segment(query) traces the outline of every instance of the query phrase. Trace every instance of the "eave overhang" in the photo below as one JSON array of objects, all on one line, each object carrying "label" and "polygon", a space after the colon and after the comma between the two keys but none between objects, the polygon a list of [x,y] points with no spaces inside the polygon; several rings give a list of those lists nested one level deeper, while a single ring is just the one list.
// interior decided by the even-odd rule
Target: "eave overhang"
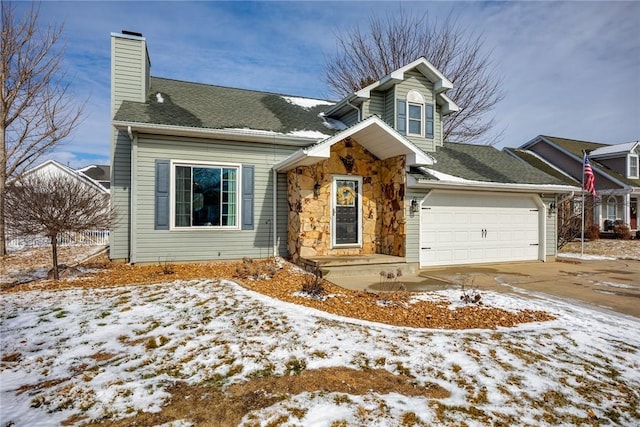
[{"label": "eave overhang", "polygon": [[169,125],[153,124],[123,121],[113,121],[113,126],[119,130],[150,134],[172,136],[180,136],[196,138],[221,139],[232,141],[239,141],[287,145],[291,146],[304,147],[322,140],[322,138],[290,135],[267,131],[248,129],[220,129],[189,127]]},{"label": "eave overhang", "polygon": [[407,184],[409,188],[418,188],[456,190],[473,189],[481,191],[502,192],[532,193],[543,194],[563,194],[578,193],[582,190],[580,187],[564,185],[536,184],[504,183],[463,180],[461,181],[451,181],[422,179],[418,180],[413,176],[409,175],[407,178]]},{"label": "eave overhang", "polygon": [[407,166],[414,165],[432,165],[436,162],[434,158],[425,153],[408,140],[398,133],[382,120],[376,116],[372,116],[343,131],[312,146],[297,151],[273,167],[279,172],[285,172],[300,166],[308,166],[329,158],[331,147],[338,142],[350,137],[354,138],[357,142],[374,155],[382,160],[401,155],[405,155],[407,159]]}]

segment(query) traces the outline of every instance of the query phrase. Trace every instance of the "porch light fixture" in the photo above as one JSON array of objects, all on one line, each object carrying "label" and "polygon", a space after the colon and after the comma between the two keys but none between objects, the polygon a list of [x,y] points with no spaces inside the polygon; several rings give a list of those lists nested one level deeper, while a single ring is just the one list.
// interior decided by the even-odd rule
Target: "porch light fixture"
[{"label": "porch light fixture", "polygon": [[556,202],[554,201],[549,204],[549,211],[550,213],[554,213],[556,209]]},{"label": "porch light fixture", "polygon": [[314,187],[313,188],[313,193],[314,199],[318,199],[320,192],[321,187],[320,183],[315,183]]},{"label": "porch light fixture", "polygon": [[413,198],[411,201],[410,206],[410,212],[412,213],[416,213],[418,210],[418,203],[417,199]]}]

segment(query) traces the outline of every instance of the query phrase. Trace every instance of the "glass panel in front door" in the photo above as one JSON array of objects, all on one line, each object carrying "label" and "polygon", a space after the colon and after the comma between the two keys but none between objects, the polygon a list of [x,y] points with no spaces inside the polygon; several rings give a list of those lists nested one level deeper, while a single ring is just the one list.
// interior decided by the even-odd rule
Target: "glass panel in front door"
[{"label": "glass panel in front door", "polygon": [[358,244],[358,239],[359,219],[358,210],[359,202],[358,197],[359,189],[357,180],[348,180],[336,179],[335,210],[335,242],[337,245],[346,244]]}]

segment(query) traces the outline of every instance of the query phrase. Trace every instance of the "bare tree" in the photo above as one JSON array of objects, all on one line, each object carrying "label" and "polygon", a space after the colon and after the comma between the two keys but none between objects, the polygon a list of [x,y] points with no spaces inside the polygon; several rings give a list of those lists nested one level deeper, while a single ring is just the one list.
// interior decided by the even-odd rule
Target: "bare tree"
[{"label": "bare tree", "polygon": [[59,276],[57,253],[58,236],[64,232],[79,232],[96,229],[108,229],[114,216],[109,201],[108,195],[85,183],[81,179],[61,174],[31,173],[27,174],[7,186],[5,207],[7,223],[12,232],[19,236],[48,236],[52,249],[52,265],[53,277],[57,280]]},{"label": "bare tree", "polygon": [[337,53],[327,58],[326,80],[337,96],[346,96],[423,56],[453,82],[454,87],[448,94],[462,109],[445,117],[443,127],[444,139],[451,142],[495,143],[498,137],[489,140],[489,131],[494,127],[494,119],[488,115],[495,105],[505,97],[501,85],[501,79],[491,59],[491,53],[483,51],[484,38],[464,28],[450,15],[441,23],[430,21],[427,13],[420,15],[410,15],[403,12],[397,15],[388,15],[384,18],[373,14],[369,20],[369,26],[365,32],[356,26],[337,36]]},{"label": "bare tree", "polygon": [[[583,231],[582,226],[582,199],[579,197],[567,197],[558,201],[557,230],[557,248],[560,249],[569,243],[580,237]],[[593,197],[587,196],[584,201],[585,223],[585,238],[593,239],[598,237],[600,229],[597,225],[593,223],[593,216],[594,208],[596,203]]]},{"label": "bare tree", "polygon": [[7,181],[11,178],[17,178],[21,173],[44,155],[52,151],[78,125],[83,107],[74,103],[69,92],[69,81],[62,67],[63,49],[55,49],[62,32],[62,27],[49,26],[43,29],[38,26],[39,10],[32,5],[28,12],[20,19],[15,16],[13,5],[4,1],[0,2],[2,27],[0,39],[0,256],[6,255],[5,229],[5,208],[4,204]]}]

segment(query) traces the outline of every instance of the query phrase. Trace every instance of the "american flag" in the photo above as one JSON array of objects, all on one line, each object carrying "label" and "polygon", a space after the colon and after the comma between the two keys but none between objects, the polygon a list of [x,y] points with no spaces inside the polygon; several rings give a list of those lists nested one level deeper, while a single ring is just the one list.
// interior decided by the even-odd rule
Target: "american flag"
[{"label": "american flag", "polygon": [[589,161],[588,157],[586,153],[584,153],[584,160],[583,185],[584,189],[588,191],[594,198],[597,197],[595,186],[595,181],[594,174]]}]

